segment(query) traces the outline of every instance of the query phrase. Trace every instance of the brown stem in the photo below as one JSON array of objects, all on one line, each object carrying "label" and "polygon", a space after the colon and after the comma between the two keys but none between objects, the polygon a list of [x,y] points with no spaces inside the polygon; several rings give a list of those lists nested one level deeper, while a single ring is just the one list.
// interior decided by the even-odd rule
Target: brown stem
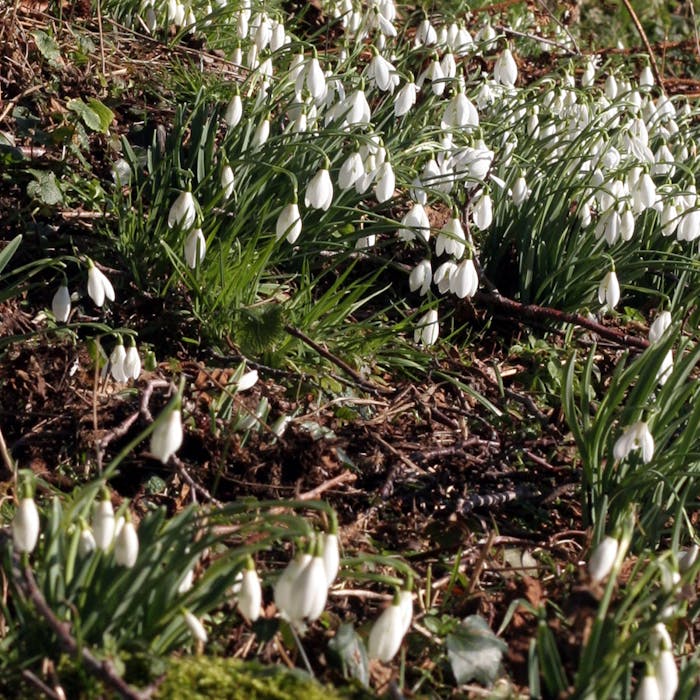
[{"label": "brown stem", "polygon": [[646,34],[637,15],[634,10],[629,0],[621,0],[627,10],[635,26],[640,37],[649,56],[651,68],[658,84],[663,89],[664,85],[664,81],[656,62],[654,54]]}]

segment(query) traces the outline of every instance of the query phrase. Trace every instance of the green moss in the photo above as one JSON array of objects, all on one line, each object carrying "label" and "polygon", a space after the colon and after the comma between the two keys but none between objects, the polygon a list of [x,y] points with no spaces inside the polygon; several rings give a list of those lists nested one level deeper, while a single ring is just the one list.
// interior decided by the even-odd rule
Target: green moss
[{"label": "green moss", "polygon": [[366,690],[354,687],[341,690],[319,684],[304,673],[279,666],[267,666],[254,662],[200,656],[174,659],[170,665],[165,679],[154,697],[164,700],[293,700],[297,698],[304,700],[361,700],[375,697]]}]

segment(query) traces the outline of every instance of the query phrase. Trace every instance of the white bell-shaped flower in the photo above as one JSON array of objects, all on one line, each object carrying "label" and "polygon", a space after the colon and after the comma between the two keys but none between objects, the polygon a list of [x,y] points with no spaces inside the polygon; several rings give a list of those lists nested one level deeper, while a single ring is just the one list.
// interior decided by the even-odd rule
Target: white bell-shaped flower
[{"label": "white bell-shaped flower", "polygon": [[285,619],[292,621],[297,620],[293,613],[295,612],[292,607],[292,593],[296,585],[297,579],[301,572],[313,557],[308,553],[299,553],[288,564],[278,579],[274,587],[274,598],[275,604],[281,615]]},{"label": "white bell-shaped flower", "polygon": [[417,322],[414,332],[414,342],[419,343],[426,347],[433,345],[437,341],[439,334],[439,326],[437,310],[431,309],[421,317]]},{"label": "white bell-shaped flower", "polygon": [[491,198],[487,191],[482,191],[475,199],[472,204],[472,219],[475,226],[481,230],[488,229],[493,220],[493,208]]},{"label": "white bell-shaped flower", "polygon": [[203,260],[206,252],[206,241],[201,228],[198,228],[190,230],[185,240],[184,247],[184,253],[186,264],[193,269]]},{"label": "white bell-shaped flower", "polygon": [[333,185],[327,168],[320,168],[309,182],[305,194],[305,206],[316,209],[320,209],[324,211],[328,210],[333,200]]},{"label": "white bell-shaped flower", "polygon": [[402,626],[404,635],[408,632],[413,618],[413,595],[411,590],[403,589],[399,593],[399,604],[402,614]]},{"label": "white bell-shaped flower", "polygon": [[427,259],[423,259],[414,267],[409,276],[409,287],[412,292],[418,291],[420,296],[424,296],[428,291],[430,287],[432,279],[432,269],[430,261]]},{"label": "white bell-shaped flower", "polygon": [[439,256],[445,253],[459,259],[463,256],[466,246],[466,238],[464,230],[458,217],[452,217],[442,227],[436,239],[435,248],[436,255]]},{"label": "white bell-shaped flower", "polygon": [[183,617],[193,637],[204,645],[208,640],[208,636],[205,628],[199,618],[198,618],[188,610],[183,610]]},{"label": "white bell-shaped flower", "polygon": [[170,458],[180,447],[183,441],[183,432],[181,416],[181,409],[175,408],[170,411],[166,417],[158,421],[151,435],[150,444],[150,452],[164,464],[166,464]]},{"label": "white bell-shaped flower", "polygon": [[315,554],[300,572],[296,579],[295,584],[291,592],[290,599],[291,616],[293,620],[305,620],[312,622],[319,618],[325,607],[328,593],[328,585],[323,558],[321,554]]},{"label": "white bell-shaped flower", "polygon": [[267,141],[270,134],[270,121],[268,117],[264,117],[258,124],[251,140],[251,148],[261,148]]},{"label": "white bell-shaped flower", "polygon": [[111,547],[114,538],[115,530],[115,517],[113,507],[106,493],[97,503],[93,517],[92,529],[96,547],[100,550],[105,551]]},{"label": "white bell-shaped flower", "polygon": [[340,561],[339,544],[339,540],[337,532],[325,532],[322,536],[323,560],[327,583],[328,588],[332,585],[336,578],[339,568]]},{"label": "white bell-shaped flower", "polygon": [[127,187],[131,184],[132,174],[131,166],[127,160],[123,158],[116,159],[112,166],[111,173],[113,181],[117,187]]},{"label": "white bell-shaped flower", "polygon": [[254,564],[251,560],[242,573],[242,577],[240,587],[237,596],[237,606],[242,615],[250,622],[257,620],[260,615],[262,599],[262,590],[260,580],[256,570]]},{"label": "white bell-shaped flower", "polygon": [[434,27],[427,17],[421,21],[416,30],[414,41],[416,47],[436,45],[437,39],[437,33]]},{"label": "white bell-shaped flower", "polygon": [[99,307],[103,305],[106,298],[113,302],[115,298],[114,288],[108,278],[96,267],[92,261],[88,261],[89,266],[87,288],[88,294],[93,300],[95,304]]},{"label": "white bell-shaped flower", "polygon": [[494,66],[494,80],[499,83],[508,87],[513,87],[517,79],[518,73],[517,65],[509,48],[506,48],[500,56],[496,60]]},{"label": "white bell-shaped flower", "polygon": [[224,115],[224,121],[229,128],[234,128],[241,121],[243,110],[242,100],[240,94],[235,93],[227,105]]},{"label": "white bell-shaped flower", "polygon": [[659,688],[661,700],[673,700],[679,683],[678,670],[673,653],[670,649],[662,649],[655,658],[653,664],[656,678]]},{"label": "white bell-shaped flower", "polygon": [[62,283],[58,288],[53,297],[51,306],[54,317],[59,322],[65,323],[69,319],[71,308],[71,302],[70,293],[66,284]]},{"label": "white bell-shaped flower", "polygon": [[395,188],[395,177],[393,169],[389,161],[384,161],[377,169],[374,175],[376,183],[374,189],[376,198],[379,203],[387,202],[393,196]]},{"label": "white bell-shaped flower", "polygon": [[640,420],[629,426],[617,440],[614,445],[613,452],[615,460],[620,461],[626,459],[631,451],[639,449],[642,454],[642,459],[644,463],[650,462],[653,458],[655,446],[653,437],[647,423]]},{"label": "white bell-shaped flower", "polygon": [[479,127],[479,116],[475,106],[464,93],[460,91],[455,94],[449,101],[446,106],[441,121],[441,128],[446,130],[451,128],[464,129],[474,129]]},{"label": "white bell-shaped flower", "polygon": [[599,286],[598,291],[598,299],[601,304],[605,304],[612,311],[620,300],[621,293],[618,279],[614,270],[610,270],[604,277]]},{"label": "white bell-shaped flower", "polygon": [[453,260],[448,260],[439,265],[435,271],[433,277],[433,282],[438,288],[439,293],[445,295],[452,287],[452,278],[457,270],[457,265]]},{"label": "white bell-shaped flower", "polygon": [[662,310],[656,317],[650,326],[648,336],[649,342],[654,343],[661,339],[672,323],[672,318],[671,313],[667,310]]},{"label": "white bell-shaped flower", "polygon": [[606,536],[593,550],[589,559],[588,566],[588,572],[593,582],[599,582],[606,578],[610,573],[617,557],[619,547],[619,543],[617,539],[611,536]]},{"label": "white bell-shaped flower", "polygon": [[367,650],[370,658],[377,659],[384,663],[391,661],[400,648],[405,633],[404,626],[404,613],[397,599],[383,611],[373,625],[370,632]]},{"label": "white bell-shaped flower", "polygon": [[129,568],[133,568],[138,557],[139,547],[139,541],[135,526],[128,515],[127,516],[124,523],[115,539],[114,550],[115,562],[119,565]]},{"label": "white bell-shaped flower", "polygon": [[123,364],[124,373],[128,379],[132,379],[136,380],[139,378],[141,371],[141,360],[137,348],[132,338],[132,341],[127,349]]},{"label": "white bell-shaped flower", "polygon": [[415,203],[409,211],[404,216],[401,221],[401,227],[398,232],[399,238],[404,241],[413,241],[417,234],[424,242],[428,242],[430,235],[430,223],[427,214],[423,205],[419,203]]},{"label": "white bell-shaped flower", "polygon": [[278,216],[276,223],[276,237],[278,241],[284,236],[290,244],[294,244],[301,234],[302,228],[302,222],[297,202],[295,201],[284,206]]},{"label": "white bell-shaped flower", "polygon": [[344,103],[342,112],[348,125],[361,124],[369,124],[371,120],[371,111],[364,90],[359,89],[352,92],[346,99]]},{"label": "white bell-shaped flower", "polygon": [[344,191],[354,186],[358,179],[362,177],[365,173],[363,159],[360,153],[356,151],[350,154],[343,163],[339,171],[338,180],[338,185],[341,190]]},{"label": "white bell-shaped flower", "polygon": [[315,100],[319,100],[323,98],[326,92],[326,80],[324,72],[317,57],[315,56],[311,58],[305,73],[305,84],[311,96]]},{"label": "white bell-shaped flower", "polygon": [[168,216],[168,226],[172,228],[179,226],[184,230],[189,230],[194,226],[197,216],[197,209],[194,197],[191,192],[188,190],[180,193],[171,207]]},{"label": "white bell-shaped flower", "polygon": [[416,103],[418,88],[412,80],[403,85],[394,97],[394,115],[398,118],[408,113]]},{"label": "white bell-shaped flower", "polygon": [[227,163],[222,169],[220,181],[222,192],[223,202],[227,201],[233,193],[235,184],[233,168]]},{"label": "white bell-shaped flower", "polygon": [[40,532],[40,516],[35,502],[32,497],[25,497],[20,499],[19,503],[11,524],[12,537],[14,549],[18,552],[25,553],[29,553],[33,551],[37,544]]},{"label": "white bell-shaped flower", "polygon": [[649,669],[640,682],[635,695],[635,700],[661,700],[661,694],[658,682],[655,673]]},{"label": "white bell-shaped flower", "polygon": [[478,275],[472,258],[468,258],[461,261],[450,278],[450,289],[459,299],[470,298],[477,292],[479,283]]},{"label": "white bell-shaped flower", "polygon": [[648,89],[654,86],[655,80],[653,72],[650,66],[647,63],[642,69],[640,73],[639,80],[639,84],[640,88],[646,88]]},{"label": "white bell-shaped flower", "polygon": [[124,383],[129,381],[124,369],[124,364],[126,357],[126,351],[121,337],[118,337],[118,341],[110,355],[110,371],[113,378],[116,382]]},{"label": "white bell-shaped flower", "polygon": [[521,173],[516,179],[513,185],[511,195],[513,203],[518,208],[529,198],[531,191],[523,174]]},{"label": "white bell-shaped flower", "polygon": [[85,522],[82,523],[78,543],[78,551],[80,556],[84,557],[95,551],[96,547],[96,543],[95,538],[91,529]]},{"label": "white bell-shaped flower", "polygon": [[373,80],[377,87],[382,92],[386,92],[393,93],[399,82],[399,76],[393,64],[379,54],[375,54],[368,65],[368,77]]}]

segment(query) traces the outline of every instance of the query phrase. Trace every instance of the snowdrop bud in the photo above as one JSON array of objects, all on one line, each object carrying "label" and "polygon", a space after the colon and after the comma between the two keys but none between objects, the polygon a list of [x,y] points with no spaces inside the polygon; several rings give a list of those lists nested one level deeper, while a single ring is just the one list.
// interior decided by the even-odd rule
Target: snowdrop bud
[{"label": "snowdrop bud", "polygon": [[598,299],[601,304],[606,304],[609,309],[614,309],[620,299],[620,286],[615,271],[611,269],[605,276],[601,282],[598,289]]},{"label": "snowdrop bud", "polygon": [[673,653],[670,649],[664,649],[658,655],[654,661],[654,670],[660,693],[660,700],[672,700],[675,696],[679,681],[678,676],[678,671]]},{"label": "snowdrop bud", "polygon": [[338,177],[338,186],[344,191],[353,187],[357,180],[364,175],[364,166],[362,157],[359,152],[353,152],[346,159],[341,166]]},{"label": "snowdrop bud", "polygon": [[432,269],[430,261],[427,259],[423,259],[414,267],[409,276],[409,287],[412,292],[419,290],[420,296],[424,296],[427,292],[429,290],[432,278]]},{"label": "snowdrop bud", "polygon": [[88,270],[88,277],[87,288],[88,294],[93,300],[96,305],[101,308],[106,298],[113,302],[115,298],[114,288],[109,280],[94,264],[91,260],[88,260],[89,269]]},{"label": "snowdrop bud", "polygon": [[314,100],[318,100],[322,98],[326,91],[326,84],[325,75],[318,59],[315,55],[310,61],[305,76],[305,84],[311,96]]},{"label": "snowdrop bud", "polygon": [[302,231],[302,222],[298,205],[295,201],[284,206],[277,219],[276,226],[276,237],[278,241],[284,236],[291,245],[295,243]]},{"label": "snowdrop bud", "polygon": [[70,294],[67,286],[65,280],[58,288],[52,299],[52,312],[57,321],[65,323],[69,317],[71,309],[71,303]]},{"label": "snowdrop bud", "polygon": [[190,191],[183,191],[176,199],[170,209],[168,216],[168,224],[169,228],[173,228],[177,226],[181,226],[183,230],[189,230],[194,226],[197,215],[197,211],[194,197]]},{"label": "snowdrop bud", "polygon": [[653,437],[646,422],[642,421],[638,421],[627,428],[614,444],[613,453],[615,460],[620,461],[627,458],[629,454],[632,450],[640,449],[642,453],[642,458],[644,463],[650,462],[653,457],[655,446]]},{"label": "snowdrop bud", "polygon": [[183,613],[184,619],[192,635],[195,639],[203,644],[207,642],[208,636],[206,631],[201,621],[193,614],[188,610],[184,609]]},{"label": "snowdrop bud", "polygon": [[649,65],[645,65],[640,73],[639,80],[639,84],[640,88],[650,88],[654,86],[655,82],[654,75]]},{"label": "snowdrop bud", "polygon": [[113,164],[111,171],[111,173],[114,183],[119,187],[129,186],[131,182],[132,174],[131,168],[128,162],[123,158],[118,158]]},{"label": "snowdrop bud", "polygon": [[696,562],[700,549],[697,544],[694,543],[686,549],[681,551],[678,556],[678,566],[681,574],[689,570]]},{"label": "snowdrop bud", "polygon": [[395,177],[393,169],[389,162],[385,160],[378,168],[375,176],[376,180],[375,191],[375,195],[378,202],[381,203],[388,201],[393,196],[395,187]]},{"label": "snowdrop bud", "polygon": [[303,569],[311,560],[311,555],[307,553],[301,553],[291,560],[278,579],[274,588],[274,598],[275,604],[283,618],[291,621],[298,620],[293,613],[295,612],[292,608],[292,593],[297,583],[297,579]]},{"label": "snowdrop bud", "polygon": [[242,578],[238,595],[237,606],[242,615],[250,622],[257,620],[260,615],[262,595],[261,583],[253,562],[251,558],[242,574]]},{"label": "snowdrop bud", "polygon": [[385,609],[374,623],[370,632],[368,643],[368,654],[370,658],[377,659],[384,663],[388,663],[397,653],[403,641],[405,616],[397,598],[392,604]]},{"label": "snowdrop bud", "polygon": [[114,554],[116,563],[127,568],[133,568],[137,560],[139,549],[139,542],[136,530],[128,513],[125,521],[116,537],[115,542]]},{"label": "snowdrop bud", "polygon": [[257,126],[251,141],[251,148],[257,148],[262,147],[268,140],[270,132],[270,123],[269,118],[265,117]]},{"label": "snowdrop bud", "polygon": [[305,197],[305,206],[326,211],[328,210],[333,200],[333,187],[328,169],[323,168],[318,170],[307,186]]},{"label": "snowdrop bud", "polygon": [[231,99],[226,108],[224,115],[224,120],[229,128],[233,128],[238,125],[242,117],[243,108],[242,105],[242,101],[240,94],[236,93]]},{"label": "snowdrop bud", "polygon": [[110,356],[110,371],[114,380],[121,383],[127,382],[128,378],[124,369],[124,364],[126,357],[126,352],[121,337],[118,337],[118,341],[113,350]]},{"label": "snowdrop bud", "polygon": [[11,526],[13,545],[17,552],[28,553],[32,552],[36,546],[40,531],[40,519],[37,507],[32,497],[25,497],[20,499],[18,506],[12,521]]},{"label": "snowdrop bud", "polygon": [[416,85],[412,80],[406,83],[396,94],[394,100],[394,115],[398,118],[408,113],[415,104],[418,90]]},{"label": "snowdrop bud", "polygon": [[102,499],[97,503],[93,519],[93,534],[96,547],[103,551],[108,550],[112,543],[114,537],[115,527],[115,521],[114,510],[107,494],[105,492]]},{"label": "snowdrop bud", "polygon": [[327,532],[322,535],[323,557],[324,568],[328,587],[332,585],[336,578],[339,567],[340,560],[339,549],[339,542],[337,532]]},{"label": "snowdrop bud", "polygon": [[236,387],[236,392],[242,392],[247,390],[251,388],[258,382],[259,376],[258,372],[255,368],[243,374],[238,381]]},{"label": "snowdrop bud", "polygon": [[127,379],[132,379],[136,380],[139,378],[141,371],[141,360],[137,349],[132,337],[131,343],[127,349],[123,365],[124,374],[126,375]]},{"label": "snowdrop bud", "polygon": [[496,60],[494,67],[494,80],[503,85],[510,87],[514,87],[518,74],[517,66],[509,48],[506,48],[500,56]]},{"label": "snowdrop bud", "polygon": [[222,170],[220,182],[222,188],[223,200],[226,201],[230,198],[234,190],[234,175],[233,170],[230,165],[226,164]]},{"label": "snowdrop bud", "polygon": [[658,314],[652,323],[649,329],[648,338],[650,343],[654,343],[662,338],[663,335],[670,326],[672,322],[672,318],[670,312],[665,309]]},{"label": "snowdrop bud", "polygon": [[601,581],[607,577],[610,573],[617,557],[619,545],[618,540],[610,536],[606,536],[595,548],[590,557],[588,564],[588,570],[591,580],[596,583]]},{"label": "snowdrop bud", "polygon": [[183,439],[183,432],[181,418],[181,410],[178,408],[173,408],[165,418],[159,418],[151,435],[150,446],[150,452],[164,464],[166,464],[170,458],[181,446]]},{"label": "snowdrop bud", "polygon": [[470,298],[477,292],[479,282],[477,272],[473,261],[470,257],[461,261],[450,278],[450,289],[459,299]]},{"label": "snowdrop bud", "polygon": [[80,556],[84,557],[96,550],[96,542],[93,534],[87,523],[83,522],[81,525],[81,529],[78,544],[78,551]]},{"label": "snowdrop bud", "polygon": [[635,696],[635,700],[661,700],[661,695],[658,682],[653,670],[649,669],[643,678],[639,685]]},{"label": "snowdrop bud", "polygon": [[516,180],[513,185],[512,192],[512,200],[514,205],[519,208],[528,198],[530,196],[531,192],[527,185],[525,177],[521,174]]},{"label": "snowdrop bud", "polygon": [[491,224],[493,220],[493,214],[492,201],[489,194],[487,192],[483,191],[472,204],[472,214],[474,225],[483,230],[487,229]]},{"label": "snowdrop bud", "polygon": [[319,618],[326,604],[328,590],[328,585],[322,554],[316,553],[298,575],[290,597],[292,619],[314,621]]},{"label": "snowdrop bud", "polygon": [[582,87],[589,87],[593,85],[595,78],[595,72],[596,68],[595,61],[591,58],[589,58],[584,69],[581,79],[581,83]]},{"label": "snowdrop bud", "polygon": [[190,268],[194,269],[204,258],[206,251],[206,241],[201,228],[197,228],[190,230],[185,240],[184,247],[184,255],[186,263]]},{"label": "snowdrop bud", "polygon": [[438,313],[436,309],[431,309],[418,320],[416,328],[414,332],[414,342],[419,342],[426,347],[434,344],[437,340],[439,333]]},{"label": "snowdrop bud", "polygon": [[194,565],[186,571],[184,576],[178,586],[177,592],[182,595],[190,591],[193,585],[194,579]]}]

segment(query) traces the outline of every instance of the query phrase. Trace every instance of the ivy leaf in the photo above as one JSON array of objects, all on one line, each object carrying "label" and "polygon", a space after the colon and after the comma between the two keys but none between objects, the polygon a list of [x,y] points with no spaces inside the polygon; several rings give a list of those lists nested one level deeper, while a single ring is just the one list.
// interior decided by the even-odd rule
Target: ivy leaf
[{"label": "ivy leaf", "polygon": [[464,619],[458,627],[446,637],[448,656],[455,679],[460,685],[474,680],[484,685],[490,685],[498,678],[502,656],[507,649],[507,645],[492,632],[484,618],[478,615],[473,615]]},{"label": "ivy leaf", "polygon": [[328,645],[330,650],[336,654],[340,662],[344,675],[359,680],[363,685],[367,686],[369,682],[369,673],[367,652],[361,639],[356,632],[352,624],[343,622],[339,627],[335,635]]},{"label": "ivy leaf", "polygon": [[52,205],[57,204],[63,201],[63,193],[54,173],[50,171],[46,171],[31,169],[27,170],[36,178],[27,185],[27,191],[28,195],[47,205]]},{"label": "ivy leaf", "polygon": [[53,66],[58,66],[62,64],[62,60],[59,47],[55,39],[47,33],[41,30],[35,30],[32,34],[38,50],[45,59]]},{"label": "ivy leaf", "polygon": [[107,133],[115,114],[96,98],[90,98],[87,103],[79,98],[75,98],[68,101],[66,106],[70,110],[76,113],[83,121],[87,127],[93,131],[103,133]]}]

